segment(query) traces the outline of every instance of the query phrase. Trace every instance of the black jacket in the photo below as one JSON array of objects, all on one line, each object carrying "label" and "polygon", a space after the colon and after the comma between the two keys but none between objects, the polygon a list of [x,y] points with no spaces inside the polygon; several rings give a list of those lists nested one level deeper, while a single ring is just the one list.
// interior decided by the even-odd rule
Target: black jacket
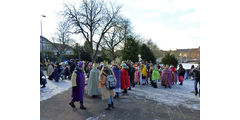
[{"label": "black jacket", "polygon": [[178,76],[184,76],[185,74],[185,69],[183,68],[179,68],[178,72]]},{"label": "black jacket", "polygon": [[193,70],[193,75],[195,80],[200,81],[200,67],[198,67]]}]

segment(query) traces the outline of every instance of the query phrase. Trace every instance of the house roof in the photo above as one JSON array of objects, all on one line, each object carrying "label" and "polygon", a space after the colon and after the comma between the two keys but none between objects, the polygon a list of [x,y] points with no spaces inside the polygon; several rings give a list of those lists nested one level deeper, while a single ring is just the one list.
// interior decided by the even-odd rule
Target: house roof
[{"label": "house roof", "polygon": [[[46,38],[42,36],[40,36],[40,43],[41,41],[41,40],[53,45],[54,46],[59,46],[61,44],[57,43],[53,43],[49,40]],[[65,46],[67,49],[72,49],[74,48],[68,45],[66,43]]]}]

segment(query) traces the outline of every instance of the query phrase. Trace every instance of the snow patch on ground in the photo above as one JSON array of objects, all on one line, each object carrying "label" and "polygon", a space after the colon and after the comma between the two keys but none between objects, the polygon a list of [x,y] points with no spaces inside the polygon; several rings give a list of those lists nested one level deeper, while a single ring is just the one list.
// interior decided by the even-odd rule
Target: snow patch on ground
[{"label": "snow patch on ground", "polygon": [[159,86],[162,84],[158,83],[158,88],[153,88],[152,86],[148,85],[149,86],[136,85],[136,87],[132,89],[129,93],[132,93],[138,96],[142,96],[146,98],[144,99],[148,99],[156,101],[160,104],[166,104],[170,106],[177,106],[182,105],[188,108],[196,110],[200,110],[200,99],[199,97],[194,95],[194,81],[192,80],[185,80],[183,84],[183,86],[177,85],[173,85],[171,89],[170,88],[166,88],[162,86]]},{"label": "snow patch on ground", "polygon": [[90,117],[85,120],[98,120],[100,118],[98,117]]},{"label": "snow patch on ground", "polygon": [[47,80],[47,83],[45,88],[40,88],[40,101],[48,99],[55,95],[56,95],[62,92],[67,90],[72,87],[72,85],[71,80],[62,80],[64,81],[60,80],[59,82],[55,82],[53,79],[53,81],[49,80]]},{"label": "snow patch on ground", "polygon": [[[67,90],[72,87],[72,85],[71,80],[59,80],[59,82],[55,82],[54,80],[48,80],[47,78],[47,83],[45,88],[40,88],[40,101],[48,99],[55,95],[56,95],[62,92]],[[42,72],[46,75],[46,71]]]},{"label": "snow patch on ground", "polygon": [[[191,69],[191,66],[194,65],[195,69],[198,65],[199,64],[191,63],[181,63],[184,69]],[[179,69],[179,66],[176,68]]]}]

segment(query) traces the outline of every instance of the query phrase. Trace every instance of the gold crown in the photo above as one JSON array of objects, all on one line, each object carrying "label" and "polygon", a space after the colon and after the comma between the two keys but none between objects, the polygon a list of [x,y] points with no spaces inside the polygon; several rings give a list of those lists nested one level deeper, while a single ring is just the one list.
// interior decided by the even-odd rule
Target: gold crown
[{"label": "gold crown", "polygon": [[104,59],[103,66],[104,67],[106,67],[108,64],[109,63],[105,60]]}]

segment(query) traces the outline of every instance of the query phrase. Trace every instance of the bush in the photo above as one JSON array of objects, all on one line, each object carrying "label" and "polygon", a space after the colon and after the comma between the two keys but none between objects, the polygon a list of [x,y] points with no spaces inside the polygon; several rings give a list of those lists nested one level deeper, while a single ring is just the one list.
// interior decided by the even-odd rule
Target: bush
[{"label": "bush", "polygon": [[162,59],[162,63],[165,65],[172,65],[177,68],[178,62],[177,58],[172,54],[169,53],[165,54],[165,55]]}]

